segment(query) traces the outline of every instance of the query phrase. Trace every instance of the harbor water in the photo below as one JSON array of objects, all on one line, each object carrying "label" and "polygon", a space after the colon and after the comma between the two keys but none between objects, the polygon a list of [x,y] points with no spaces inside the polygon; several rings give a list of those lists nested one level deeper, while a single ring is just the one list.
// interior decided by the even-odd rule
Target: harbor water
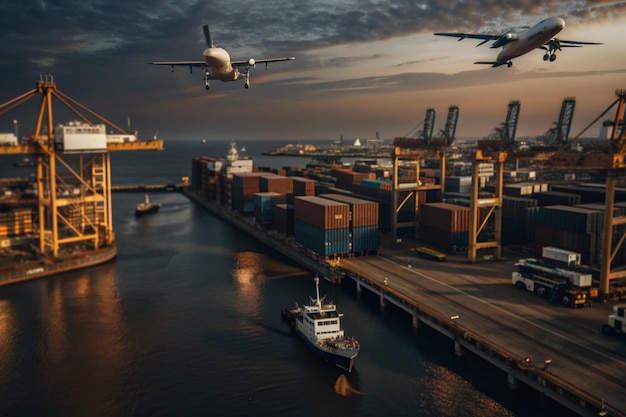
[{"label": "harbor water", "polygon": [[[321,293],[333,300],[344,315],[342,320],[347,336],[355,336],[362,346],[352,374],[320,361],[280,318],[282,309],[298,301],[301,305],[316,293],[312,274],[197,206],[178,193],[151,193],[150,200],[162,203],[160,212],[135,218],[134,206],[143,200],[143,193],[122,192],[113,194],[113,217],[118,249],[118,259],[107,264],[58,276],[0,288],[0,415],[67,417],[98,416],[439,416],[550,416],[570,414],[523,386],[513,392],[506,387],[506,376],[470,355],[457,358],[451,342],[424,326],[413,330],[410,317],[392,307],[380,309],[377,298],[365,292],[358,294],[349,279],[337,287],[321,281]],[[166,140],[164,152],[128,152],[113,155],[113,184],[177,182],[190,174],[193,156],[221,156],[228,150],[228,141],[212,142]],[[244,143],[257,165],[303,166],[307,160],[258,156],[275,145],[266,141]]]}]

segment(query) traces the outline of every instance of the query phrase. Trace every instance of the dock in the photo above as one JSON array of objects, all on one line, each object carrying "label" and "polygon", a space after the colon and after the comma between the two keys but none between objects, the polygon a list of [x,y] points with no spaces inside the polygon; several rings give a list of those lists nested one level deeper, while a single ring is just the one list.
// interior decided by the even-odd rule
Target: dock
[{"label": "dock", "polygon": [[526,291],[521,291],[510,283],[515,260],[469,264],[464,258],[450,259],[443,263],[417,257],[409,247],[383,251],[377,256],[327,260],[291,242],[285,236],[262,227],[251,218],[243,216],[225,207],[205,201],[191,190],[183,189],[186,196],[215,215],[290,258],[312,272],[336,283],[344,279],[354,280],[358,292],[364,289],[379,296],[381,307],[391,304],[411,315],[414,328],[426,325],[450,339],[458,356],[470,353],[496,367],[504,373],[503,383],[512,389],[525,384],[583,417],[600,416],[626,417],[626,399],[623,395],[626,382],[626,348],[621,340],[608,338],[599,331],[608,314],[609,305],[600,305],[593,308],[576,310],[550,304],[546,300]]}]

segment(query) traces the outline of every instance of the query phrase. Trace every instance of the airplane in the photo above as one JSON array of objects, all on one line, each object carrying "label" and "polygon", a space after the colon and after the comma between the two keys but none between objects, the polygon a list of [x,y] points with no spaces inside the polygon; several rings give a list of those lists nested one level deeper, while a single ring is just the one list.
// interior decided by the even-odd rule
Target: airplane
[{"label": "airplane", "polygon": [[532,27],[521,28],[524,30],[509,30],[500,34],[479,34],[457,33],[433,33],[438,36],[457,37],[460,41],[467,38],[472,39],[478,39],[482,40],[476,47],[480,46],[490,41],[495,41],[490,48],[497,48],[502,47],[502,51],[498,55],[495,61],[480,61],[474,63],[476,64],[486,64],[496,68],[503,65],[512,66],[512,59],[519,57],[535,49],[541,49],[546,51],[542,60],[553,62],[556,58],[556,51],[561,51],[565,47],[580,47],[583,45],[600,45],[601,43],[563,40],[553,37],[557,34],[565,27],[565,21],[559,17],[551,17],[543,20]]},{"label": "airplane", "polygon": [[165,61],[151,62],[152,65],[168,65],[172,67],[172,73],[175,66],[188,66],[191,74],[194,67],[202,68],[204,72],[205,89],[209,91],[210,85],[210,80],[231,81],[235,81],[241,79],[245,79],[244,87],[248,89],[250,85],[250,69],[255,67],[255,65],[265,63],[267,68],[268,63],[273,62],[286,61],[295,59],[295,57],[280,58],[258,59],[251,58],[246,61],[232,61],[227,51],[222,48],[216,46],[212,43],[208,25],[203,25],[204,34],[208,48],[203,51],[204,61]]}]

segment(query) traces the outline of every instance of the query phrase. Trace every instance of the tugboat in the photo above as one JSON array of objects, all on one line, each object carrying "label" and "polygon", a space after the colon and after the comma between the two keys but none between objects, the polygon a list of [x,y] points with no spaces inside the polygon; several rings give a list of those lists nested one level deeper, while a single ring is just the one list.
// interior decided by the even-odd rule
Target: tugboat
[{"label": "tugboat", "polygon": [[150,202],[148,194],[146,192],[144,202],[140,203],[136,205],[135,211],[136,217],[144,214],[157,212],[161,208],[161,203],[156,203]]},{"label": "tugboat", "polygon": [[315,279],[316,287],[316,299],[310,298],[309,304],[302,307],[296,305],[283,311],[283,316],[316,354],[325,360],[351,373],[355,359],[359,353],[360,345],[354,337],[346,338],[342,329],[340,320],[343,315],[337,311],[334,302],[325,301],[325,297],[320,299],[319,292],[319,279],[316,275]]}]

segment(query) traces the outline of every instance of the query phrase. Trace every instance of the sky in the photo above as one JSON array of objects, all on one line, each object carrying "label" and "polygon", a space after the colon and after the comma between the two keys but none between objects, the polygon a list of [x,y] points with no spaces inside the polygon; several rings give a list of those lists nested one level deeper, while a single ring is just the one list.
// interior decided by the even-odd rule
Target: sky
[{"label": "sky", "polygon": [[[484,138],[505,121],[508,102],[519,99],[521,106],[517,137],[534,137],[547,132],[557,120],[563,98],[573,97],[577,100],[571,135],[578,134],[616,99],[615,91],[626,87],[626,1],[456,0],[445,2],[434,0],[330,0],[308,1],[278,0],[253,1],[181,0],[84,0],[0,0],[0,104],[33,89],[42,74],[51,74],[59,90],[119,126],[139,131],[139,139],[150,139],[156,132],[163,140],[216,139],[250,140],[289,139],[295,142],[323,139],[375,138],[377,131],[383,140],[406,135],[422,122],[428,107],[436,110],[435,130],[443,128],[449,105],[459,105],[458,138]],[[499,51],[476,41],[434,36],[434,32],[501,33],[512,27],[530,26],[549,16],[561,16],[567,25],[557,36],[561,39],[604,43],[600,45],[563,49],[555,62],[544,62],[540,50],[515,59],[511,68],[474,65],[474,61],[494,60]],[[201,28],[208,23],[214,44],[227,50],[233,60],[296,56],[296,60],[257,66],[251,73],[251,87],[246,91],[242,81],[228,82],[211,81],[211,90],[205,91],[202,71],[149,65],[154,60],[201,60],[206,45]],[[39,97],[0,115],[0,132],[13,132],[16,119],[20,134],[34,133]],[[76,119],[56,100],[53,105],[55,124]],[[594,125],[586,136],[594,136],[600,128]]]}]

